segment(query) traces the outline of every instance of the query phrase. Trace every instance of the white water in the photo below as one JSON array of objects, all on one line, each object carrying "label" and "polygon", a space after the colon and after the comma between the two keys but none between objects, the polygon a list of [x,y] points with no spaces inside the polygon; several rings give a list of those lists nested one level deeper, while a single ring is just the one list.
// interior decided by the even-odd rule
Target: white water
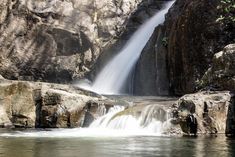
[{"label": "white water", "polygon": [[174,1],[173,1],[166,3],[165,8],[160,11],[156,13],[153,17],[142,25],[133,35],[129,40],[121,51],[120,51],[118,55],[113,58],[103,69],[98,75],[95,80],[92,84],[84,83],[85,82],[78,84],[79,87],[88,90],[101,94],[123,94],[121,90],[129,74],[135,65],[142,51],[152,34],[156,26],[163,23],[165,18],[165,14],[168,12],[169,8],[173,5]]},{"label": "white water", "polygon": [[[62,137],[60,138],[69,137],[100,137],[109,136],[113,137],[126,136],[157,136],[161,135],[171,127],[167,114],[162,114],[163,110],[160,110],[154,106],[149,105],[145,107],[138,116],[127,113],[123,113],[124,107],[115,107],[110,109],[109,113],[103,116],[96,120],[91,124],[89,128],[61,129],[54,129],[50,131],[31,131],[24,132],[20,131],[11,133],[6,133],[0,134],[0,136],[4,136],[23,137]],[[160,24],[164,21],[164,17],[168,10],[174,2],[173,1],[167,3],[164,9],[160,11],[153,17],[139,28],[134,34],[118,55],[112,60],[108,63],[97,77],[94,83],[90,85],[86,82],[87,83],[82,83],[78,86],[101,94],[121,94],[121,89],[128,76],[138,59],[142,50],[146,44],[154,30],[155,27]],[[121,113],[121,116],[116,114]]]},{"label": "white water", "polygon": [[148,105],[150,106],[146,106],[138,117],[129,114],[125,114],[117,116],[117,114],[122,112],[124,109],[124,107],[116,106],[110,109],[106,115],[102,116],[96,120],[91,124],[89,128],[62,129],[53,129],[50,131],[18,131],[11,133],[6,133],[0,134],[0,136],[13,137],[55,137],[59,138],[70,137],[112,137],[135,136],[162,136],[164,132],[166,132],[171,126],[170,121],[167,116],[168,114],[160,114],[160,118],[166,119],[165,121],[159,120],[154,117],[159,110],[154,106]]}]

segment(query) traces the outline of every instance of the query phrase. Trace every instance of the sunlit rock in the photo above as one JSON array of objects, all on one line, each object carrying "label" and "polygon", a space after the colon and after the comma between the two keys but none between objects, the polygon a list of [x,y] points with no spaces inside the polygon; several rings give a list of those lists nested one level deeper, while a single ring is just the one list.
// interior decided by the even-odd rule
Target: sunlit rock
[{"label": "sunlit rock", "polygon": [[[60,128],[89,126],[91,122],[106,113],[113,104],[112,100],[110,100],[102,96],[92,93],[76,89],[69,85],[64,85],[34,82],[12,81],[1,79],[0,86],[0,127],[22,127],[26,128],[30,127],[51,128]],[[89,118],[88,114],[91,116]]]},{"label": "sunlit rock", "polygon": [[33,127],[34,125],[36,116],[35,115],[35,106],[34,101],[32,96],[33,92],[33,88],[28,84],[30,83],[22,82],[6,82],[0,84],[0,96],[1,102],[0,100],[1,116],[1,125],[5,126],[6,125],[11,125],[17,127]]},{"label": "sunlit rock", "polygon": [[109,46],[117,40],[127,24],[130,17],[137,9],[138,5],[142,4],[142,0],[122,0],[118,2],[110,0],[106,1],[91,0],[67,0],[69,1],[59,0],[44,1],[38,0],[19,0],[11,1],[3,0],[0,5],[0,70],[2,75],[8,79],[14,79],[34,81],[41,81],[65,83],[81,78],[90,71],[95,62],[105,48]]},{"label": "sunlit rock", "polygon": [[232,94],[229,92],[225,91],[217,92],[209,91],[207,92],[201,92],[193,94],[189,94],[182,97],[178,100],[178,108],[177,108],[179,119],[179,123],[183,132],[189,134],[190,134],[190,129],[189,124],[187,121],[188,116],[191,115],[196,118],[197,122],[197,132],[200,134],[210,134],[225,133],[227,127],[229,127],[234,124],[230,123],[228,124],[226,120],[231,119],[231,115],[233,111],[230,108],[235,104],[231,104],[231,100]]}]

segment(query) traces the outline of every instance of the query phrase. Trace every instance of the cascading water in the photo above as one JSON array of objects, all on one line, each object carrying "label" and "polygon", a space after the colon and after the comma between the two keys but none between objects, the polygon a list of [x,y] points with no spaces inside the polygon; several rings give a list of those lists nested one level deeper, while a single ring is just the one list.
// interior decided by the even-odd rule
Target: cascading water
[{"label": "cascading water", "polygon": [[141,107],[142,106],[131,107],[125,110],[124,111],[124,107],[119,107],[117,106],[110,110],[108,114],[99,118],[90,125],[90,128],[97,128],[104,129],[117,130],[125,132],[125,134],[129,133],[131,135],[138,135],[136,134],[145,135],[160,135],[171,127],[170,118],[169,114],[167,111],[160,107],[155,105],[147,105],[149,106]]},{"label": "cascading water", "polygon": [[79,87],[82,88],[101,94],[122,94],[121,90],[129,74],[135,65],[142,51],[142,50],[148,41],[152,34],[155,28],[155,27],[164,22],[165,16],[171,6],[173,5],[174,1],[170,1],[172,2],[167,2],[165,6],[162,10],[157,13],[149,20],[140,27],[129,40],[124,47],[117,56],[114,57],[103,69],[98,75],[95,80],[92,84],[82,83],[78,84]]},{"label": "cascading water", "polygon": [[87,128],[63,129],[54,129],[50,131],[29,131],[25,132],[19,131],[11,133],[0,134],[0,136],[28,137],[87,137],[102,137],[107,136],[105,137],[113,136],[111,137],[130,136],[159,136],[171,129],[171,125],[169,115],[167,111],[160,107],[155,105],[149,105],[147,106],[138,106],[130,107],[127,109],[121,106],[115,106],[109,109],[108,113],[100,117],[96,120]]},{"label": "cascading water", "polygon": [[[53,129],[53,131],[37,131],[19,132],[0,134],[0,136],[30,137],[72,137],[111,136],[136,136],[140,135],[149,136],[162,135],[162,133],[167,132],[171,127],[169,113],[161,107],[154,105],[143,106],[137,105],[126,109],[120,106],[115,106],[109,110],[109,112],[96,120],[91,124],[89,128],[61,129]],[[90,86],[87,82],[78,85],[79,87],[102,94],[121,94],[121,89],[127,78],[130,72],[135,65],[139,57],[142,50],[146,44],[154,30],[155,27],[160,24],[164,21],[164,17],[168,10],[172,5],[175,2],[173,1],[166,3],[165,8],[160,11],[153,17],[139,28],[134,34],[118,55],[107,64],[97,77],[94,82]],[[104,114],[106,108],[101,108],[99,112],[100,114]]]}]

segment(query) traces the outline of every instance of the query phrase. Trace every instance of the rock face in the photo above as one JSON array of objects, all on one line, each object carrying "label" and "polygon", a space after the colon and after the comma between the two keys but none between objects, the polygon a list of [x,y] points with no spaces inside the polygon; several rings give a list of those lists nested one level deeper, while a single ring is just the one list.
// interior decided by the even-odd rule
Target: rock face
[{"label": "rock face", "polygon": [[4,77],[9,79],[32,80],[40,80],[54,82],[67,82],[83,77],[85,73],[89,72],[91,67],[105,47],[115,42],[123,31],[131,14],[136,11],[137,7],[143,0],[126,0],[116,1],[110,0],[106,1],[92,0],[67,0],[69,1],[59,0],[44,1],[38,0],[17,0],[13,1],[3,0],[0,5],[0,72]]},{"label": "rock face", "polygon": [[215,54],[213,59],[211,67],[208,70],[203,77],[201,82],[203,87],[207,86],[216,88],[218,90],[228,90],[235,91],[235,44],[231,44],[227,46],[226,46],[223,50]]},{"label": "rock face", "polygon": [[63,85],[43,83],[27,82],[17,81],[1,80],[0,85],[0,127],[33,127],[48,128],[52,128],[83,127],[88,126],[93,120],[102,115],[106,113],[112,105],[112,101],[100,96],[87,92],[83,92],[68,85]]},{"label": "rock face", "polygon": [[[151,93],[155,94],[159,92],[158,86],[160,82],[161,89],[168,89],[169,93],[175,95],[182,95],[186,93],[190,93],[195,91],[199,81],[207,70],[212,62],[213,54],[222,50],[224,46],[235,42],[235,24],[232,20],[220,21],[219,17],[225,14],[220,10],[226,10],[220,0],[209,1],[203,0],[197,0],[193,1],[189,0],[176,0],[175,4],[170,10],[166,17],[164,25],[155,30],[155,34],[146,46],[136,69],[137,73],[134,84],[142,86],[147,82],[143,80],[148,76],[153,87],[145,89],[141,92],[137,89],[136,93]],[[162,77],[160,72],[164,72],[164,67],[166,72]],[[145,67],[151,67],[150,73]],[[166,84],[161,88],[161,82]],[[158,65],[159,59],[162,59],[159,64]],[[162,90],[163,95],[166,90]]]},{"label": "rock face", "polygon": [[189,133],[189,125],[187,122],[187,118],[189,115],[193,115],[197,120],[197,132],[200,134],[209,134],[224,133],[228,133],[234,131],[234,126],[235,124],[233,120],[234,106],[234,102],[230,101],[233,99],[233,94],[229,92],[223,91],[225,92],[201,92],[193,94],[186,95],[180,98],[177,102],[178,106],[177,110],[178,112],[179,123],[183,132],[185,133]]}]

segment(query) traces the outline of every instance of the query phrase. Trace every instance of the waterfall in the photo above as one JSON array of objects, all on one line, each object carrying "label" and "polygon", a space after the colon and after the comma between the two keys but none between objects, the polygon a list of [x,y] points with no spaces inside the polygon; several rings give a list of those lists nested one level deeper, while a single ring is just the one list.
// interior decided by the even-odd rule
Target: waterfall
[{"label": "waterfall", "polygon": [[[171,129],[171,125],[169,113],[161,107],[156,105],[146,105],[148,106],[140,105],[130,106],[126,109],[121,106],[114,106],[113,108],[109,109],[108,113],[102,116],[97,119],[87,128],[63,129],[54,129],[51,131],[34,131],[25,132],[19,131],[12,133],[6,133],[0,134],[0,136],[34,137],[79,137],[102,136],[143,136],[151,135],[149,136],[161,135],[166,132],[167,133]],[[130,72],[135,65],[140,55],[142,50],[148,41],[156,26],[157,26],[163,22],[165,15],[174,2],[175,1],[171,1],[166,3],[165,7],[139,28],[130,39],[118,55],[115,56],[103,69],[98,75],[94,82],[90,83],[86,80],[78,85],[79,87],[102,94],[121,94],[121,89],[127,78]],[[100,108],[99,113],[102,114],[106,112],[105,108]]]},{"label": "waterfall", "polygon": [[164,8],[158,12],[150,19],[142,25],[140,27],[132,36],[120,52],[110,61],[108,63],[101,71],[96,78],[94,82],[90,84],[86,83],[82,83],[78,84],[79,87],[85,89],[101,94],[123,94],[122,92],[122,88],[126,81],[129,74],[136,64],[137,61],[142,51],[152,34],[154,30],[158,25],[163,23],[165,18],[165,14],[168,12],[169,8],[173,5],[174,1],[171,1],[166,3]]}]

